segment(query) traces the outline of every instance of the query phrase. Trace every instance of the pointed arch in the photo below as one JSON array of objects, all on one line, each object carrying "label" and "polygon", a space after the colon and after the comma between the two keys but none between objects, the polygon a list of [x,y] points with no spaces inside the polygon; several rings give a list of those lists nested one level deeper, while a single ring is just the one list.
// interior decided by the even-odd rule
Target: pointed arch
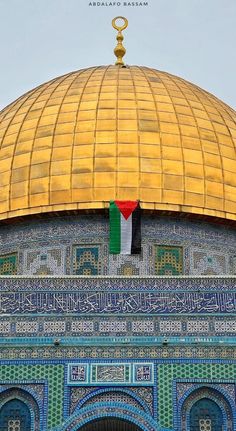
[{"label": "pointed arch", "polygon": [[189,430],[194,431],[193,421],[194,423],[194,413],[197,421],[197,416],[199,416],[198,420],[201,419],[198,412],[199,402],[202,402],[202,409],[205,410],[205,419],[209,418],[212,424],[216,419],[221,425],[221,430],[226,431],[234,431],[233,425],[235,413],[232,405],[232,401],[228,399],[227,395],[216,385],[198,385],[187,391],[180,401],[178,412],[178,424],[181,430],[185,431]]},{"label": "pointed arch", "polygon": [[[135,393],[128,388],[114,387],[109,387],[105,388],[99,388],[92,392],[88,394],[82,399],[78,402],[76,409],[77,410],[88,405],[89,404],[94,400],[92,399],[97,399],[97,402],[102,402],[103,400],[103,396],[106,395],[117,395],[117,399],[120,393],[121,397],[122,395],[126,395],[127,397],[127,403],[131,405],[132,405],[132,401],[135,402],[134,407],[136,403],[136,408],[140,408],[143,410],[148,414],[150,414],[150,409],[146,402],[142,399]],[[101,398],[99,401],[99,397]],[[118,403],[118,398],[117,401]]]},{"label": "pointed arch", "polygon": [[37,402],[33,396],[27,391],[23,389],[15,387],[11,387],[3,390],[0,394],[0,429],[8,431],[8,427],[5,426],[11,421],[21,421],[21,426],[20,430],[27,431],[40,431],[40,413],[39,406]]},{"label": "pointed arch", "polygon": [[68,418],[64,424],[60,429],[60,431],[77,431],[83,426],[88,423],[102,418],[106,418],[110,417],[117,418],[130,422],[134,424],[143,431],[158,431],[158,427],[157,424],[151,416],[134,407],[130,406],[120,403],[102,403],[95,403],[78,411]]}]

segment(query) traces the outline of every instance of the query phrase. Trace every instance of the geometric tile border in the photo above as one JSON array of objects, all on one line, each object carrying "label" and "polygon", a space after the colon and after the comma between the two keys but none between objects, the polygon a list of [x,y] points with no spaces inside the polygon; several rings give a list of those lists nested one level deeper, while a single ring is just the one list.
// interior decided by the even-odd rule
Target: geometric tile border
[{"label": "geometric tile border", "polygon": [[[79,276],[64,275],[60,276],[14,276],[8,277],[4,276],[0,276],[0,291],[4,294],[11,292],[16,294],[15,299],[24,292],[28,295],[29,307],[28,313],[30,310],[31,301],[35,301],[33,292],[44,294],[52,293],[66,293],[93,292],[102,292],[108,290],[112,292],[122,291],[135,292],[140,290],[163,293],[163,296],[167,291],[173,293],[177,291],[183,293],[194,291],[193,292],[197,293],[200,287],[201,292],[210,293],[230,292],[235,290],[236,282],[236,275],[214,276],[198,276],[184,275],[176,277],[172,276],[131,276],[127,277],[123,276]],[[7,309],[7,300],[8,296],[3,296],[3,300],[6,298],[1,307],[3,313],[4,311],[4,305]],[[229,304],[231,310],[227,310],[227,304],[225,300],[226,307],[226,311],[232,312],[236,309]]]},{"label": "geometric tile border", "polygon": [[35,346],[32,343],[32,346],[27,345],[11,347],[1,346],[0,353],[0,359],[8,363],[15,360],[22,361],[35,360],[39,361],[52,360],[69,360],[73,362],[78,360],[78,358],[85,360],[89,358],[111,360],[115,358],[125,360],[128,358],[133,359],[145,360],[147,358],[151,360],[157,360],[155,359],[178,360],[184,357],[184,360],[213,360],[226,361],[230,358],[232,360],[236,360],[236,348],[232,346],[222,345],[209,345],[209,342],[205,345],[194,343],[190,345],[172,345],[168,344],[156,345],[137,345],[139,346],[130,345],[126,347],[116,343],[112,346],[72,346],[52,345],[45,346],[41,345]]},{"label": "geometric tile border", "polygon": [[201,317],[191,316],[148,316],[150,317],[143,316],[127,315],[123,317],[115,316],[66,317],[30,316],[13,316],[7,317],[1,317],[0,326],[0,334],[5,337],[39,337],[62,336],[66,337],[117,336],[147,336],[151,337],[160,335],[165,336],[236,336],[236,317],[231,316],[217,317],[213,315]]}]

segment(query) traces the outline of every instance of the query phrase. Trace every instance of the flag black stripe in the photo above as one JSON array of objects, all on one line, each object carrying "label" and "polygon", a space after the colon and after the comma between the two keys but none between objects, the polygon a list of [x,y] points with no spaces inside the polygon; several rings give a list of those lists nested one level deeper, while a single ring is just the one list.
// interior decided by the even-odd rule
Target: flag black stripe
[{"label": "flag black stripe", "polygon": [[141,211],[139,203],[138,204],[138,205],[132,214],[132,239],[131,250],[131,254],[140,254],[141,252]]}]

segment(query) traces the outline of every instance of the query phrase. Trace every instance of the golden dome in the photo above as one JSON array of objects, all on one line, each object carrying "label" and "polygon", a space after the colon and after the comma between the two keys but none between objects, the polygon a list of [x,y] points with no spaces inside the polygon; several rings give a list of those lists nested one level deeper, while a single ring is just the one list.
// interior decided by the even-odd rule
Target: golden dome
[{"label": "golden dome", "polygon": [[90,209],[106,208],[110,199],[140,199],[142,208],[175,211],[213,216],[236,220],[236,113],[217,98],[196,86],[178,77],[146,67],[101,66],[73,72],[50,81],[29,92],[4,109],[0,115],[0,219],[32,214],[63,210]]}]

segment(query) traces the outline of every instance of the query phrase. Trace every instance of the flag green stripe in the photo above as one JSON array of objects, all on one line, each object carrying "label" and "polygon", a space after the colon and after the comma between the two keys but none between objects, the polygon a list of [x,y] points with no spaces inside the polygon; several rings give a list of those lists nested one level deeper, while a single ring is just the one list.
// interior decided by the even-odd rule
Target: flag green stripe
[{"label": "flag green stripe", "polygon": [[121,242],[120,233],[120,211],[117,207],[114,201],[111,201],[110,204],[109,213],[110,217],[110,253],[115,254],[119,254],[120,252],[120,240]]}]

